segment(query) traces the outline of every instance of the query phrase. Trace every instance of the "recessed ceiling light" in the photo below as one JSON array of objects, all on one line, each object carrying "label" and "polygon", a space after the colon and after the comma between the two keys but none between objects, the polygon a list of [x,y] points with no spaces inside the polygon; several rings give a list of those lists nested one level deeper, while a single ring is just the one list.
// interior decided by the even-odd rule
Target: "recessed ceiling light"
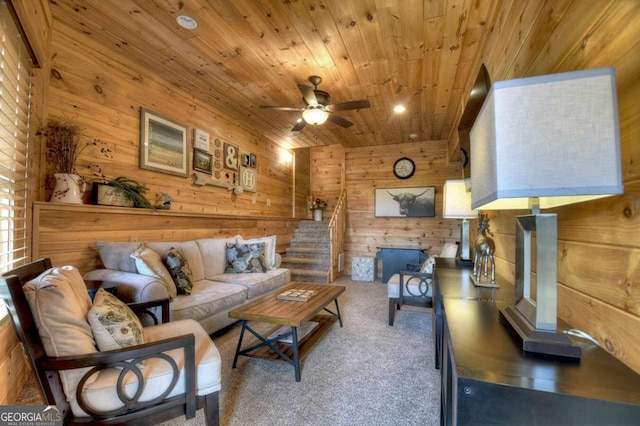
[{"label": "recessed ceiling light", "polygon": [[399,104],[394,107],[393,111],[398,114],[401,113],[405,112],[406,108],[404,105]]},{"label": "recessed ceiling light", "polygon": [[419,136],[415,133],[411,133],[409,136],[410,139],[415,139]]},{"label": "recessed ceiling light", "polygon": [[182,27],[186,29],[190,29],[191,30],[196,28],[197,27],[197,23],[194,19],[189,16],[185,15],[180,15],[176,17],[176,19],[177,23]]}]

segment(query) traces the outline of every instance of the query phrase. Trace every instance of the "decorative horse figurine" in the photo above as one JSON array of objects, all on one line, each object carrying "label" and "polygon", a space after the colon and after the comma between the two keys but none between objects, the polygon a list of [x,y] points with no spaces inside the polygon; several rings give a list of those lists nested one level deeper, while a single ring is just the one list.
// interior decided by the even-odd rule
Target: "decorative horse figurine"
[{"label": "decorative horse figurine", "polygon": [[491,279],[490,284],[495,284],[495,262],[494,260],[495,244],[492,238],[493,234],[489,230],[489,219],[488,214],[479,214],[478,232],[478,236],[475,241],[475,260],[473,274],[475,278],[476,284],[481,283],[481,274],[486,282],[488,279],[488,268],[491,267]]}]

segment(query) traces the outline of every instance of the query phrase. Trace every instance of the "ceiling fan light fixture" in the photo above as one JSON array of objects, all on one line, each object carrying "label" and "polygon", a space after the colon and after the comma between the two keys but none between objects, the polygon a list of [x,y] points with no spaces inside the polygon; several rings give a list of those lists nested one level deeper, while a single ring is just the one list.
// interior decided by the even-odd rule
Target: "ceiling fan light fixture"
[{"label": "ceiling fan light fixture", "polygon": [[311,125],[320,125],[326,122],[330,113],[318,108],[311,108],[303,111],[302,116],[305,122]]}]

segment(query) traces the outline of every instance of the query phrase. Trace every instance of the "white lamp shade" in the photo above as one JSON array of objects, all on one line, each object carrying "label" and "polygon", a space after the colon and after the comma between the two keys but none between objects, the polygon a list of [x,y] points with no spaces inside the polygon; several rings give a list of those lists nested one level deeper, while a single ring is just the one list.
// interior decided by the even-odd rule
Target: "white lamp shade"
[{"label": "white lamp shade", "polygon": [[321,109],[317,108],[309,108],[311,109],[306,109],[302,112],[302,116],[305,121],[309,124],[314,125],[319,125],[325,123],[328,118],[329,113]]},{"label": "white lamp shade", "polygon": [[614,68],[601,68],[498,82],[493,85],[471,131],[471,159],[472,207],[486,209],[529,209],[530,198],[539,198],[539,208],[549,208],[623,193],[621,171],[619,126]]},{"label": "white lamp shade", "polygon": [[444,185],[443,218],[457,219],[476,218],[477,214],[471,207],[471,193],[466,191],[465,180],[447,180]]}]

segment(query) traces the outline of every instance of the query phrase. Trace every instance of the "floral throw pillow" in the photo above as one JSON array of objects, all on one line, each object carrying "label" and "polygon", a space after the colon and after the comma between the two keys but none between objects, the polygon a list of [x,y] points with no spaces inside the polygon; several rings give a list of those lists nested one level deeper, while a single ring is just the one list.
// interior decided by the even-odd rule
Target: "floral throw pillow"
[{"label": "floral throw pillow", "polygon": [[224,273],[261,273],[266,271],[264,252],[264,243],[239,244],[227,243],[226,248],[226,254],[227,266]]},{"label": "floral throw pillow", "polygon": [[145,343],[144,338],[143,328],[138,318],[129,307],[113,295],[101,288],[97,292],[93,302],[93,305],[88,314],[88,318],[97,346],[100,351],[105,351],[124,348]]},{"label": "floral throw pillow", "polygon": [[193,286],[192,281],[192,273],[187,261],[180,250],[173,247],[171,247],[167,253],[165,259],[165,264],[175,284],[178,294],[184,294],[188,295],[191,294]]}]

